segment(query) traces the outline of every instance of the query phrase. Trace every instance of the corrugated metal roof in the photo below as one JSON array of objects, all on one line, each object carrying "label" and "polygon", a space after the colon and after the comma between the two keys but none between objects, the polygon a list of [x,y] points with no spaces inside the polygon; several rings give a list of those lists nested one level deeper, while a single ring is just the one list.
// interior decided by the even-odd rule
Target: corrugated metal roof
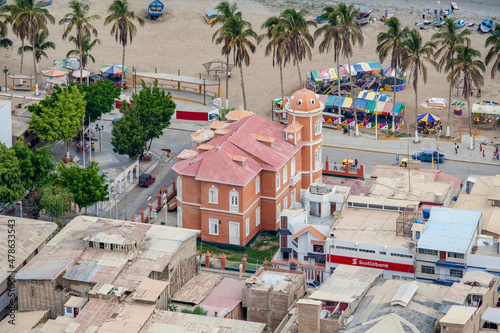
[{"label": "corrugated metal roof", "polygon": [[41,267],[36,267],[26,268],[22,270],[16,274],[16,280],[52,280],[64,271],[67,267],[74,260],[70,259],[61,259],[63,260],[53,262],[49,262],[45,264]]},{"label": "corrugated metal roof", "polygon": [[482,214],[480,211],[466,210],[438,207],[434,207],[431,211],[430,217],[418,242],[417,248],[459,253],[466,253],[469,246],[472,242]]},{"label": "corrugated metal roof", "polygon": [[485,321],[499,325],[500,325],[500,309],[492,308],[493,307],[488,307],[485,311],[481,317],[482,320]]},{"label": "corrugated metal roof", "polygon": [[75,263],[67,272],[64,276],[65,279],[80,281],[85,282],[90,282],[99,269],[100,269],[101,265],[99,265],[94,261],[82,260]]},{"label": "corrugated metal roof", "polygon": [[418,286],[414,284],[410,283],[406,283],[401,285],[396,293],[391,300],[391,305],[400,305],[404,307],[406,307],[409,303],[415,294],[418,288]]},{"label": "corrugated metal roof", "polygon": [[216,311],[218,317],[223,317],[230,312],[242,302],[242,290],[245,285],[245,281],[233,279],[223,278],[212,290],[202,302],[200,305],[204,310],[208,312],[207,315],[214,316]]},{"label": "corrugated metal roof", "polygon": [[171,300],[185,303],[189,303],[197,305],[205,299],[219,282],[224,278],[220,275],[202,273],[197,275],[192,278],[178,291],[175,294]]}]

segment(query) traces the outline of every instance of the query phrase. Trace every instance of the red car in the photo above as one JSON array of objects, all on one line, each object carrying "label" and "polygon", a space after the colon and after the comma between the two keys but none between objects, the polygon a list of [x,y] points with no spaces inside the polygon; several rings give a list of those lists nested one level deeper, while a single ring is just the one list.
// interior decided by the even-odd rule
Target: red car
[{"label": "red car", "polygon": [[140,187],[148,187],[155,182],[155,176],[150,174],[145,173],[139,176],[139,181],[138,183]]}]

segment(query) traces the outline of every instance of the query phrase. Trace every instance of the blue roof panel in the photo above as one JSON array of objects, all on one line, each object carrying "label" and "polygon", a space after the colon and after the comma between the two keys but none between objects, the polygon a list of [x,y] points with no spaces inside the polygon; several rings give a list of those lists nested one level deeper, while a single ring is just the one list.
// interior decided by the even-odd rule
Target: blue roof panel
[{"label": "blue roof panel", "polygon": [[482,213],[479,211],[455,209],[439,207],[432,208],[430,217],[418,242],[417,248],[459,253],[466,253],[476,233],[476,231]]}]

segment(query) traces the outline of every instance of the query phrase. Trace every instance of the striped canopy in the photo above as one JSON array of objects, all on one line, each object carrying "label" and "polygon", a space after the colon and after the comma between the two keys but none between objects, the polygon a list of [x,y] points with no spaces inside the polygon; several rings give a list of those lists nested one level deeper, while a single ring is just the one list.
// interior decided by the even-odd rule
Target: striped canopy
[{"label": "striped canopy", "polygon": [[41,71],[41,72],[43,76],[52,77],[62,77],[68,75],[69,73],[68,69],[63,68],[59,67],[54,67],[50,68],[46,68]]},{"label": "striped canopy", "polygon": [[430,113],[426,113],[424,114],[418,115],[418,121],[428,123],[433,123],[441,121],[440,117],[434,114]]},{"label": "striped canopy", "polygon": [[[110,65],[105,65],[100,67],[99,70],[104,74],[109,74],[114,75],[123,73],[122,72],[122,66],[117,64],[108,64]],[[126,66],[124,69],[124,71],[125,73],[128,69]]]}]

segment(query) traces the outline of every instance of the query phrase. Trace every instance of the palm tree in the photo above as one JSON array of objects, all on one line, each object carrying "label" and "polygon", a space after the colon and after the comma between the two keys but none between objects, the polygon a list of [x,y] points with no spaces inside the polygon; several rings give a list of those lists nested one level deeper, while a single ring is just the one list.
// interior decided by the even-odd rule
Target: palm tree
[{"label": "palm tree", "polygon": [[258,42],[262,41],[262,39],[267,38],[269,41],[265,49],[265,55],[268,56],[272,53],[273,63],[273,68],[277,64],[279,65],[280,75],[281,93],[281,97],[284,104],[284,94],[283,71],[283,65],[284,57],[283,50],[281,46],[282,42],[281,38],[284,31],[282,25],[279,25],[279,21],[278,17],[270,17],[264,23],[261,28],[266,30],[267,32],[259,37]]},{"label": "palm tree", "polygon": [[[455,27],[453,20],[454,19],[448,18],[446,24],[439,29],[439,31],[432,36],[432,40],[437,42],[437,44],[441,46],[434,55],[436,59],[440,58],[438,65],[440,71],[446,68],[446,64],[452,59],[454,58],[455,54],[454,50],[457,45],[461,45],[466,41],[470,41],[468,35],[470,35],[470,30],[464,30],[459,33]],[[448,108],[446,137],[450,138],[451,110],[451,102],[452,86],[450,83],[449,89]],[[448,69],[453,70],[453,65]]]},{"label": "palm tree", "polygon": [[[351,70],[350,59],[353,54],[353,48],[356,44],[363,45],[364,39],[360,27],[356,24],[355,19],[359,14],[358,10],[355,9],[354,4],[347,5],[344,3],[339,3],[336,8],[337,15],[338,15],[340,30],[339,32],[341,36],[342,40],[341,54],[348,58],[349,73]],[[352,76],[349,74],[350,84],[354,103],[353,107],[355,118],[356,135],[359,135],[357,116],[357,111],[355,103]]]},{"label": "palm tree", "polygon": [[254,54],[256,47],[249,38],[258,39],[257,34],[252,29],[252,25],[247,21],[243,20],[241,15],[235,15],[227,20],[223,26],[216,41],[216,44],[224,43],[222,50],[222,54],[225,55],[232,52],[233,54],[233,60],[236,67],[240,67],[241,85],[244,108],[247,111],[247,105],[244,85],[243,66],[243,62],[246,66],[250,66],[250,58],[249,51]]},{"label": "palm tree", "polygon": [[69,51],[66,56],[68,58],[75,55],[81,58],[82,64],[82,69],[85,69],[87,65],[89,58],[94,64],[96,59],[89,52],[94,48],[96,44],[101,44],[101,40],[96,38],[92,41],[90,37],[86,36],[83,37],[81,43],[81,50],[80,52],[78,41],[76,37],[72,36],[68,40],[75,43],[77,48]]},{"label": "palm tree", "polygon": [[[235,15],[241,15],[241,12],[237,12],[237,3],[233,3],[231,6],[228,1],[223,1],[216,6],[215,9],[218,10],[218,14],[210,25],[213,26],[220,23],[221,27],[213,34],[212,41],[214,41],[219,36],[223,26],[227,20]],[[228,93],[229,71],[229,58],[230,54],[228,52],[226,55],[226,80],[225,78],[226,84],[226,109],[228,109]]]},{"label": "palm tree", "polygon": [[[334,51],[333,55],[333,59],[336,64],[337,70],[339,74],[340,65],[339,64],[339,59],[340,51],[342,46],[342,42],[341,27],[339,26],[339,22],[338,15],[335,8],[330,6],[323,8],[323,10],[320,19],[326,21],[324,25],[315,31],[314,37],[317,38],[323,34],[323,41],[320,43],[319,48],[320,53],[327,51],[332,47]],[[337,75],[337,91],[339,102],[340,100],[340,75]],[[340,115],[340,105],[338,109]]]},{"label": "palm tree", "polygon": [[[90,6],[77,1],[78,0],[72,0],[68,6],[72,11],[64,16],[59,22],[60,25],[68,24],[62,36],[65,40],[74,27],[76,31],[75,39],[77,44],[78,50],[82,51],[82,45],[84,37],[90,38],[92,33],[96,38],[98,33],[96,28],[90,23],[90,21],[102,18],[98,15],[89,15]],[[84,52],[80,52],[80,65],[83,70],[83,58]],[[80,82],[82,82],[83,75],[83,71],[80,71]]]},{"label": "palm tree", "polygon": [[470,92],[473,84],[477,87],[483,84],[483,77],[480,73],[485,71],[485,64],[480,60],[475,59],[481,57],[481,53],[478,51],[470,47],[470,43],[468,40],[462,45],[457,45],[454,50],[457,56],[451,59],[446,65],[446,71],[449,71],[448,80],[453,84],[457,83],[462,76],[464,83],[462,93],[463,97],[466,99],[469,112],[469,124],[470,144],[469,149],[473,149],[472,125],[472,121],[470,101]]},{"label": "palm tree", "polygon": [[430,63],[437,68],[437,63],[432,59],[434,51],[436,47],[434,43],[429,41],[424,44],[421,36],[418,30],[414,29],[409,32],[407,37],[402,44],[402,50],[401,67],[405,70],[409,69],[410,76],[413,80],[412,84],[414,88],[415,94],[415,138],[414,142],[419,142],[418,135],[418,85],[419,73],[421,73],[425,84],[427,80],[427,68],[426,63]]},{"label": "palm tree", "polygon": [[35,55],[37,66],[42,57],[48,58],[47,53],[46,55],[45,50],[50,49],[55,49],[55,45],[54,43],[50,41],[46,41],[47,37],[47,35],[43,32],[41,32],[38,36],[38,38],[34,46],[35,47],[30,46],[26,46],[18,48],[18,54],[20,55],[24,52],[35,52]]},{"label": "palm tree", "polygon": [[[397,17],[392,17],[384,22],[388,29],[386,32],[381,32],[377,37],[377,41],[378,45],[376,49],[380,60],[382,63],[390,53],[391,56],[391,60],[390,64],[391,68],[397,75],[401,62],[401,52],[403,39],[404,40],[409,32],[408,27],[401,29],[401,23]],[[394,89],[393,94],[394,105],[392,115],[392,127],[391,129],[394,133],[395,129],[394,123],[396,100],[396,89]]]},{"label": "palm tree", "polygon": [[[11,40],[7,38],[8,30],[7,24],[8,20],[8,16],[0,11],[0,48],[7,48],[11,46],[13,44]],[[1,19],[5,19],[2,21]]]},{"label": "palm tree", "polygon": [[104,24],[107,25],[112,22],[111,35],[115,35],[115,39],[123,46],[122,63],[121,83],[122,85],[125,74],[125,49],[129,42],[132,43],[133,37],[137,34],[137,29],[133,21],[136,20],[142,27],[144,24],[144,20],[140,17],[135,15],[135,11],[128,11],[128,0],[114,0],[112,4],[109,6],[108,11],[112,13],[106,17]]},{"label": "palm tree", "polygon": [[[25,33],[33,49],[35,49],[35,46],[38,39],[38,35],[42,33],[48,34],[47,22],[54,23],[55,21],[54,17],[48,11],[43,2],[34,0],[18,0],[17,4],[22,4],[22,6],[14,10],[15,14],[13,18],[17,31]],[[33,60],[35,84],[36,88],[38,86],[37,82],[36,59],[36,52],[33,52]]]},{"label": "palm tree", "polygon": [[487,38],[485,43],[485,47],[491,46],[489,50],[485,59],[485,64],[488,65],[493,60],[495,60],[492,67],[491,72],[491,78],[494,79],[496,71],[500,72],[500,24],[496,23],[493,31],[493,35]]},{"label": "palm tree", "polygon": [[310,20],[306,20],[307,11],[303,10],[297,11],[293,8],[288,8],[278,16],[278,24],[284,32],[280,34],[279,43],[281,44],[281,48],[280,52],[284,55],[283,64],[286,65],[286,63],[293,62],[293,65],[297,66],[300,86],[303,87],[303,83],[300,68],[300,64],[306,57],[310,59],[312,58],[311,48],[314,47],[314,39],[309,30],[309,26],[313,26],[316,27],[316,22]]},{"label": "palm tree", "polygon": [[[24,6],[24,0],[15,0],[15,4],[7,5],[0,7],[0,13],[9,13],[4,22],[12,24],[13,31],[17,37],[21,39],[22,48],[24,45],[27,34],[24,26],[22,29],[19,28],[17,20],[17,16],[18,14]],[[22,76],[23,69],[24,51],[21,55],[21,62],[20,73]]]}]

